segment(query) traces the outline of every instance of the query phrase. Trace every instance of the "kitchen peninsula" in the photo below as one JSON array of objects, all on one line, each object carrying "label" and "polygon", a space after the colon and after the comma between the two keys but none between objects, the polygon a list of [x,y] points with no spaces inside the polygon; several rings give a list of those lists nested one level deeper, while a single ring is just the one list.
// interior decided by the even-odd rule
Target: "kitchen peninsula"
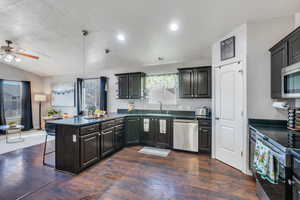
[{"label": "kitchen peninsula", "polygon": [[[154,146],[162,148],[173,148],[173,119],[182,119],[197,120],[194,112],[184,111],[172,111],[169,113],[162,113],[151,111],[153,113],[145,112],[141,112],[117,114],[109,114],[97,119],[88,119],[84,117],[78,117],[67,119],[48,121],[46,125],[48,127],[55,126],[56,137],[55,142],[55,153],[56,169],[77,174],[85,169],[126,146],[135,145],[141,145]],[[209,149],[210,151],[210,137],[207,137],[207,133],[210,133],[210,118],[199,119],[199,129],[206,125],[205,137],[200,137],[203,131],[199,131],[199,151]],[[148,130],[143,129],[145,121],[148,122]]]}]

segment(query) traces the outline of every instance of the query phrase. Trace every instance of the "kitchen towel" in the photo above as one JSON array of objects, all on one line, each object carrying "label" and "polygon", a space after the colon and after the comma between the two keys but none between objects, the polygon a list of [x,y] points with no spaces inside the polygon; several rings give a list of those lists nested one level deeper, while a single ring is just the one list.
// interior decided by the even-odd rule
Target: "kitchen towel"
[{"label": "kitchen towel", "polygon": [[253,164],[258,174],[264,179],[265,179],[274,184],[278,183],[279,176],[278,172],[279,166],[279,164],[272,154],[272,153],[271,149],[258,140],[256,142]]},{"label": "kitchen towel", "polygon": [[145,118],[143,121],[143,126],[144,132],[149,132],[150,119]]},{"label": "kitchen towel", "polygon": [[166,120],[162,119],[160,121],[159,119],[160,127],[160,133],[162,134],[166,134]]}]

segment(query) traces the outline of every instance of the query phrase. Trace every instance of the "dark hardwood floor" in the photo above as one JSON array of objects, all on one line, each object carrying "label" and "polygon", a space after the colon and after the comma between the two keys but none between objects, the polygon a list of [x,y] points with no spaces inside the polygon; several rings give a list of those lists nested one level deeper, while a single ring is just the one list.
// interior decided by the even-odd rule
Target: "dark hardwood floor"
[{"label": "dark hardwood floor", "polygon": [[[126,148],[105,160],[104,160],[78,175],[74,176],[55,171],[51,168],[42,165],[42,145],[36,146],[8,153],[0,156],[0,199],[4,200],[17,199],[15,198],[30,200],[80,200],[90,200],[94,199],[101,200],[118,200],[122,199],[135,200],[177,199],[182,200],[196,199],[207,200],[257,200],[255,192],[255,184],[251,177],[246,176],[230,167],[210,158],[205,155],[200,155],[178,152],[173,152],[166,158],[142,154],[137,152],[142,147],[134,147]],[[52,162],[54,159],[50,157],[47,162]]]}]

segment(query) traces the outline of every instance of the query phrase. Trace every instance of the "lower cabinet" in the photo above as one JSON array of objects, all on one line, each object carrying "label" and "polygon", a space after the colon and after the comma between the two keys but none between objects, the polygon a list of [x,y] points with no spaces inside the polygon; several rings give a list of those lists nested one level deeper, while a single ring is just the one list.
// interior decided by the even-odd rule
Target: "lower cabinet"
[{"label": "lower cabinet", "polygon": [[294,175],[293,180],[293,200],[299,200],[300,198],[300,180],[298,180]]},{"label": "lower cabinet", "polygon": [[172,124],[173,120],[168,118],[158,118],[160,119],[156,119],[156,123],[155,123],[157,128],[156,129],[156,146],[162,148],[170,148],[173,146],[172,143],[172,132],[173,128]]},{"label": "lower cabinet", "polygon": [[115,126],[114,137],[114,148],[115,150],[119,150],[123,148],[124,146],[124,142],[125,130],[125,126],[124,124],[120,124]]},{"label": "lower cabinet", "polygon": [[153,118],[149,117],[145,117],[141,118],[141,143],[148,146],[154,146],[155,144],[155,129],[156,129]]},{"label": "lower cabinet", "polygon": [[126,132],[125,141],[126,145],[132,145],[139,144],[140,138],[140,117],[127,117],[126,122],[125,128]]},{"label": "lower cabinet", "polygon": [[114,127],[107,129],[101,131],[101,157],[105,157],[107,155],[111,154],[114,150]]},{"label": "lower cabinet", "polygon": [[211,120],[199,120],[199,141],[198,139],[199,152],[204,152],[211,153]]},{"label": "lower cabinet", "polygon": [[100,133],[98,132],[94,132],[96,133],[93,133],[83,136],[80,137],[80,164],[81,168],[87,167],[91,165],[100,160],[99,153],[100,148],[99,147],[99,137]]},{"label": "lower cabinet", "polygon": [[142,118],[141,119],[142,123],[141,124],[141,143],[145,145],[152,146],[156,146],[162,148],[170,148],[172,145],[171,141],[172,121],[171,119],[163,118],[144,117]]},{"label": "lower cabinet", "polygon": [[199,151],[205,151],[210,153],[211,149],[211,128],[204,127],[200,127],[202,128],[199,128]]}]

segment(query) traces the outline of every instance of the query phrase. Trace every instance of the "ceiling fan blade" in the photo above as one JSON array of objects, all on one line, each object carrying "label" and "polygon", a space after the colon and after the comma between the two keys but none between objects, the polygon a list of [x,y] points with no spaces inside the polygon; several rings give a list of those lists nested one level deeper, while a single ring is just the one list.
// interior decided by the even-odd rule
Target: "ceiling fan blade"
[{"label": "ceiling fan blade", "polygon": [[27,57],[34,59],[39,59],[39,57],[38,56],[34,56],[29,54],[18,52],[13,52],[16,54]]}]

